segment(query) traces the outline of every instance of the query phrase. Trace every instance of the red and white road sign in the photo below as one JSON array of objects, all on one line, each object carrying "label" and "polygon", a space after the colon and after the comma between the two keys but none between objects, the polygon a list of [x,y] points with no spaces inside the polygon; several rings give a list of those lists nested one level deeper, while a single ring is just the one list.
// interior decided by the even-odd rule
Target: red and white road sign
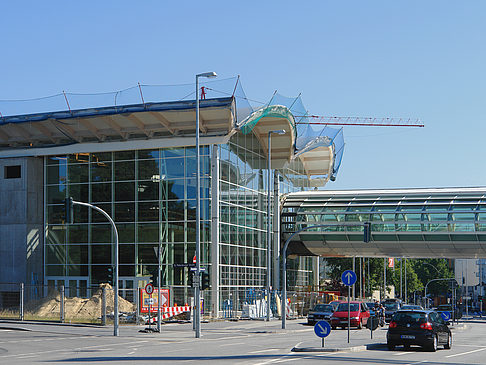
[{"label": "red and white road sign", "polygon": [[390,268],[394,268],[394,258],[388,258],[388,267]]},{"label": "red and white road sign", "polygon": [[[157,312],[158,308],[158,288],[154,288],[154,292],[150,295],[143,289],[140,290],[140,313],[148,313],[149,303],[151,301],[151,312]],[[169,289],[165,289],[161,288],[161,293],[160,297],[161,301],[161,307],[168,307],[170,304],[170,298]]]},{"label": "red and white road sign", "polygon": [[197,261],[196,256],[196,254],[193,258],[193,262],[195,265]]},{"label": "red and white road sign", "polygon": [[149,295],[151,295],[154,291],[154,287],[152,283],[148,283],[145,287],[145,292]]}]

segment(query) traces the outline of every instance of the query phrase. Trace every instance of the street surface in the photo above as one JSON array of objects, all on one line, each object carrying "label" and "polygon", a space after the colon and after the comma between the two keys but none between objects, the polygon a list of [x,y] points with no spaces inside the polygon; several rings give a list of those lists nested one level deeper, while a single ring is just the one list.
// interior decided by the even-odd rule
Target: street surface
[{"label": "street surface", "polygon": [[[271,364],[312,364],[324,361],[328,364],[384,364],[403,365],[426,364],[486,364],[486,321],[480,320],[465,321],[465,326],[453,326],[454,342],[451,350],[440,350],[433,354],[414,347],[408,351],[398,348],[394,351],[388,351],[384,345],[386,329],[378,329],[370,340],[370,330],[352,330],[350,344],[347,343],[347,330],[334,330],[325,340],[325,348],[350,348],[343,352],[292,352],[292,348],[321,348],[321,341],[314,333],[313,327],[304,325],[304,320],[287,321],[287,330],[282,330],[280,322],[274,320],[269,322],[259,321],[215,322],[202,324],[202,338],[195,339],[191,324],[167,324],[162,326],[162,333],[139,333],[146,326],[121,326],[119,338],[112,336],[113,327],[77,327],[65,325],[55,325],[0,322],[0,364],[31,364],[35,363],[80,364],[84,363],[107,364],[152,364],[157,363],[266,365]],[[365,350],[365,344],[375,344],[369,349]]]}]

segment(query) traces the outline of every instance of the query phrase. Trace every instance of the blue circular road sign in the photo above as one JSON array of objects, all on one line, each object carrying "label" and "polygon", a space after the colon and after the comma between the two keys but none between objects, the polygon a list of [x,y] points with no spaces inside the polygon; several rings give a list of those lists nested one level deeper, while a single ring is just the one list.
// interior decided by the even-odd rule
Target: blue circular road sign
[{"label": "blue circular road sign", "polygon": [[357,278],[356,273],[351,270],[347,270],[345,271],[344,271],[341,277],[342,281],[345,285],[350,286],[354,284],[356,282]]},{"label": "blue circular road sign", "polygon": [[314,331],[317,336],[322,338],[326,337],[330,334],[331,330],[331,325],[326,321],[321,320],[316,323],[314,327]]},{"label": "blue circular road sign", "polygon": [[451,318],[451,313],[447,311],[443,311],[445,312],[441,312],[441,316],[444,320],[445,321],[449,321]]}]

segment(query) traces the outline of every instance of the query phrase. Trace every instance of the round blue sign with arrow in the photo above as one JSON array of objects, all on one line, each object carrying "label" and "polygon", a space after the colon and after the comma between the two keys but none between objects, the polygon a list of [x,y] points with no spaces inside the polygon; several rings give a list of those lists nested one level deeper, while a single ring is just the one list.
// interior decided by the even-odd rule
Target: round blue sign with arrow
[{"label": "round blue sign with arrow", "polygon": [[447,311],[443,311],[445,312],[441,312],[441,317],[442,317],[444,321],[449,321],[451,318],[451,313]]},{"label": "round blue sign with arrow", "polygon": [[322,338],[326,337],[330,334],[331,330],[331,325],[326,321],[321,320],[316,323],[314,327],[314,331],[317,336]]},{"label": "round blue sign with arrow", "polygon": [[345,270],[347,271],[344,271],[341,277],[342,281],[345,285],[350,286],[354,284],[356,282],[357,278],[356,274],[354,271],[350,270]]}]

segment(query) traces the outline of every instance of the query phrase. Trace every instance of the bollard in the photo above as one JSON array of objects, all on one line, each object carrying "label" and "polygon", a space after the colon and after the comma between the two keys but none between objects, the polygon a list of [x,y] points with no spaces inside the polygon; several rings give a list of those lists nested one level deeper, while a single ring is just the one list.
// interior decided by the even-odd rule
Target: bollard
[{"label": "bollard", "polygon": [[63,323],[65,318],[64,317],[64,289],[65,291],[64,285],[61,285],[60,290],[60,322]]},{"label": "bollard", "polygon": [[23,321],[24,319],[24,283],[20,283],[20,308],[19,312],[20,320]]},{"label": "bollard", "polygon": [[106,289],[104,286],[102,289],[102,312],[101,319],[102,323],[101,323],[104,327],[106,324]]}]

